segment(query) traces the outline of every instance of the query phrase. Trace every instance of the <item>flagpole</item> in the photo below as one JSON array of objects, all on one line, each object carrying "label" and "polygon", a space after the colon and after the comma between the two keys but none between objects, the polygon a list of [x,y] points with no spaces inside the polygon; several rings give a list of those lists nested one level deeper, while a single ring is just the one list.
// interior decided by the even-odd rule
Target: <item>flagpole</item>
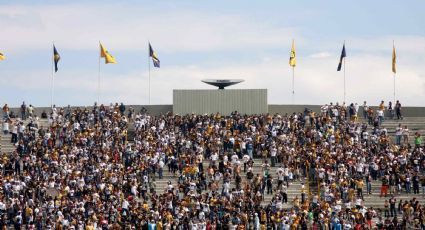
[{"label": "flagpole", "polygon": [[[394,104],[393,105],[395,109],[396,97],[396,71],[393,71],[393,102]],[[394,39],[393,42],[393,54],[395,57],[395,48]],[[396,63],[392,64],[395,65],[395,64]]]},{"label": "flagpole", "polygon": [[[148,85],[149,89],[147,90],[149,91],[148,100],[149,106],[151,103],[151,77],[150,62],[150,51],[148,46],[148,76],[149,74]],[[149,45],[149,42],[148,43]]]},{"label": "flagpole", "polygon": [[[98,68],[98,78],[97,93],[97,104],[100,105],[100,76],[101,60],[101,56],[99,53]],[[99,40],[99,47],[100,49],[100,44],[101,44]]]},{"label": "flagpole", "polygon": [[[53,104],[54,88],[54,55],[53,54],[52,59],[51,72],[52,70],[51,77],[51,107],[53,110]],[[54,42],[52,42],[52,43],[54,47]]]},{"label": "flagpole", "polygon": [[346,69],[345,65],[346,67],[345,62],[345,57],[344,59],[344,102],[343,100],[344,104],[346,100],[346,70],[345,67]]},{"label": "flagpole", "polygon": [[292,104],[294,104],[294,92],[295,94],[294,89],[294,66],[292,66]]},{"label": "flagpole", "polygon": [[394,85],[393,94],[394,102],[393,106],[395,106],[396,100],[396,73],[393,74],[394,78],[393,81],[394,79],[393,87]]}]

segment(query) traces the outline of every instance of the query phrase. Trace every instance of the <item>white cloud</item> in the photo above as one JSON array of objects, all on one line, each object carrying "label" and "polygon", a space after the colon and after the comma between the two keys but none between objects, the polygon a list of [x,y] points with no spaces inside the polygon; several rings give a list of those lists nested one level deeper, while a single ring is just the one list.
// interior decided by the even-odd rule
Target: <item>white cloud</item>
[{"label": "white cloud", "polygon": [[[269,104],[286,104],[291,103],[292,72],[287,64],[287,58],[279,57],[271,57],[261,62],[231,65],[223,65],[217,68],[193,65],[183,66],[170,66],[166,68],[151,70],[151,96],[153,104],[172,104],[172,89],[215,89],[201,82],[201,78],[220,77],[244,78],[245,82],[231,88],[268,88]],[[382,98],[386,101],[392,100],[393,90],[393,76],[386,56],[359,55],[347,59],[346,74],[347,102],[361,102],[366,99],[370,104],[378,103]],[[295,68],[295,103],[304,104],[321,104],[330,102],[343,101],[343,73],[336,71],[337,60],[331,57],[318,59],[306,57],[301,64]],[[102,102],[124,102],[128,104],[148,104],[148,72],[132,72],[125,74],[109,74],[103,70],[101,78]],[[57,103],[62,105],[73,104],[76,98],[81,97],[78,101],[89,105],[97,98],[97,73],[76,70],[71,73],[61,73],[60,77],[56,78],[55,87]],[[421,105],[425,94],[425,76],[418,74],[424,71],[419,63],[412,63],[408,67],[400,68],[397,77],[397,98],[407,105]],[[45,72],[33,72],[29,75],[24,75],[20,73],[8,73],[8,77],[0,79],[0,84],[7,85],[18,90],[44,90],[48,96],[50,84],[47,78],[43,82],[37,77],[45,75]]]},{"label": "white cloud", "polygon": [[[267,88],[269,92],[269,103],[278,104],[291,103],[292,74],[288,64],[290,42],[293,37],[297,37],[298,64],[295,70],[295,103],[306,104],[321,104],[333,101],[342,101],[343,72],[335,72],[342,44],[322,39],[313,40],[305,40],[298,28],[281,27],[241,15],[205,13],[188,10],[175,12],[169,9],[159,12],[143,7],[132,7],[116,4],[100,6],[87,4],[48,5],[30,6],[16,5],[0,6],[0,25],[2,32],[0,39],[2,50],[8,55],[27,52],[37,53],[41,50],[50,49],[52,39],[59,44],[61,49],[86,50],[96,50],[98,41],[102,40],[109,50],[116,51],[146,50],[146,42],[150,38],[156,50],[162,53],[195,52],[203,58],[218,50],[226,56],[234,51],[250,52],[250,59],[241,61],[236,57],[231,63],[219,60],[214,63],[214,67],[204,62],[194,60],[193,64],[176,66],[169,60],[163,60],[169,64],[164,68],[152,70],[151,86],[152,90],[152,104],[172,104],[172,89],[213,89],[199,81],[204,78],[220,77],[242,78],[246,81],[233,88]],[[347,102],[360,102],[366,100],[373,104],[383,99],[387,101],[392,98],[393,80],[391,72],[391,59],[392,39],[396,41],[398,58],[397,97],[406,105],[423,105],[422,99],[425,95],[425,69],[423,65],[425,49],[425,37],[409,35],[406,36],[354,37],[346,40],[347,54]],[[114,74],[102,73],[102,102],[122,101],[128,104],[146,104],[148,100],[148,71],[141,73],[133,69],[124,69],[122,74]],[[75,69],[61,72],[55,87],[57,102],[62,105],[80,103],[90,104],[96,99],[97,83],[97,71],[87,72],[95,68],[75,67]],[[43,102],[49,97],[50,84],[48,72],[23,68],[11,70],[2,70],[1,84],[20,91],[38,92],[31,98]],[[266,50],[287,49],[287,52],[277,55]],[[306,51],[312,54],[302,54]]]},{"label": "white cloud", "polygon": [[82,5],[76,4],[69,5],[39,6],[28,6],[16,5],[0,6],[0,18],[6,19],[0,21],[0,26],[2,30],[1,44],[10,51],[34,49],[43,49],[51,44],[52,40],[60,44],[62,49],[97,49],[97,44],[100,39],[116,50],[145,50],[148,38],[166,52],[189,51],[205,51],[250,48],[260,48],[275,47],[295,34],[295,29],[275,27],[240,15],[217,15],[213,13],[198,12],[189,10],[176,12],[170,11],[155,12],[143,7],[125,6],[118,4],[111,4],[102,6],[86,4]]},{"label": "white cloud", "polygon": [[331,55],[330,53],[325,51],[326,52],[321,52],[312,54],[308,57],[315,58],[326,58],[331,56]]}]

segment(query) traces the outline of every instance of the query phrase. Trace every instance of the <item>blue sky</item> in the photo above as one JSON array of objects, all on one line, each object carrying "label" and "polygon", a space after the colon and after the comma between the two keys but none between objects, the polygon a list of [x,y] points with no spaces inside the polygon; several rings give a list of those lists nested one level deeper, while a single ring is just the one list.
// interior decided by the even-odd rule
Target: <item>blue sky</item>
[{"label": "blue sky", "polygon": [[54,103],[60,105],[91,105],[97,98],[98,56],[98,45],[99,39],[119,63],[115,65],[101,65],[101,103],[122,102],[129,104],[148,104],[148,90],[147,41],[151,42],[161,61],[162,67],[151,71],[152,104],[172,104],[172,89],[212,88],[199,81],[205,78],[244,78],[245,82],[232,88],[267,88],[271,104],[291,104],[291,70],[288,65],[289,52],[292,38],[296,41],[298,63],[295,72],[295,104],[320,104],[343,100],[343,74],[336,71],[343,41],[346,40],[347,56],[347,102],[361,102],[365,100],[374,105],[381,100],[389,101],[393,98],[393,76],[391,72],[392,41],[395,40],[397,51],[397,67],[396,96],[404,105],[425,106],[422,99],[425,95],[425,43],[424,16],[425,2],[419,1],[243,1],[89,1],[39,1],[10,1],[6,3],[0,0],[0,27],[2,31],[0,38],[0,51],[6,54],[7,60],[0,62],[1,103],[18,105],[23,101],[39,106],[50,105],[52,41],[54,41],[61,56],[59,71],[55,77]]}]

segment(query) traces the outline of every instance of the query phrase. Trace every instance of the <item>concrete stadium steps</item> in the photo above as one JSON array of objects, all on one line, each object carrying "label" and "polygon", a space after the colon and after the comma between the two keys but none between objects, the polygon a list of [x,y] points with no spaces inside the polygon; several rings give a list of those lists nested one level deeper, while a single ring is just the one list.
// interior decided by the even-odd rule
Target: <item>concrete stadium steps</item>
[{"label": "concrete stadium steps", "polygon": [[[388,118],[384,119],[383,123],[382,123],[383,125],[394,126],[398,126],[398,124],[407,125],[407,126],[412,125],[410,126],[419,125],[423,125],[425,122],[425,117],[420,117],[416,118],[405,118],[401,120],[391,119]],[[359,119],[358,122],[363,123],[367,123],[368,121],[363,119]]]},{"label": "concrete stadium steps", "polygon": [[[168,184],[168,181],[171,181],[175,188],[178,180],[178,175],[174,176],[168,172],[168,168],[164,166],[163,178],[158,180],[158,175],[155,175],[156,179],[155,182],[156,186],[155,191],[159,194],[163,194]],[[303,182],[297,181],[293,181],[289,186],[287,190],[288,198],[288,203],[284,204],[284,208],[289,208],[293,206],[291,202],[297,195],[301,200],[301,183]],[[264,163],[260,160],[256,160],[252,168],[253,170],[254,176],[258,174],[262,175],[263,174],[261,165]],[[269,172],[272,176],[274,180],[273,188],[276,188],[277,182],[277,178],[276,171],[278,167],[271,167]],[[264,198],[262,205],[266,205],[270,203],[273,197],[273,194],[267,194],[265,191]],[[210,165],[209,161],[203,163],[204,171]],[[242,172],[242,183],[246,182],[246,173]],[[233,178],[229,187],[234,189],[235,185]],[[221,180],[219,183],[219,191],[221,191],[223,182]]]},{"label": "concrete stadium steps", "polygon": [[0,148],[0,152],[3,153],[10,153],[14,151],[15,151],[16,147],[12,142],[11,144],[11,134],[8,134],[6,135],[2,132],[0,136],[1,137],[0,144],[1,144]]},{"label": "concrete stadium steps", "polygon": [[[383,123],[383,127],[387,128],[389,135],[395,139],[395,129],[399,123],[403,126],[407,125],[410,131],[409,142],[413,144],[414,133],[418,131],[425,137],[425,117],[407,117],[402,120],[385,120]],[[372,194],[370,195],[366,194],[366,187],[363,188],[364,194],[364,203],[365,207],[384,208],[384,201],[391,198],[391,196],[383,197],[379,197],[380,193],[381,181],[372,181]],[[156,179],[156,192],[162,194],[167,186],[169,179],[176,188],[178,177],[178,173],[174,176],[168,172],[168,167],[165,165],[162,179],[158,179],[158,174],[155,175]],[[288,203],[283,206],[286,208],[292,207],[292,200],[298,195],[299,199],[301,195],[301,182],[295,180],[288,188]],[[1,132],[1,142],[0,140],[1,148],[1,152],[6,153],[10,153],[15,150],[15,146],[10,142],[11,138],[11,134],[5,135]],[[420,194],[407,194],[402,191],[401,195],[396,195],[397,203],[400,199],[405,200],[409,200],[415,197],[421,204],[425,204],[425,198]],[[253,168],[254,175],[258,174],[262,175],[262,167],[263,161],[256,158]],[[274,188],[276,187],[277,179],[276,171],[278,167],[271,167],[269,173],[273,176],[274,182]],[[41,119],[38,121],[39,127],[43,126],[44,128],[48,127],[48,119]],[[265,194],[264,200],[261,205],[265,205],[269,204],[273,196]],[[208,168],[209,164],[208,160],[204,162],[204,171]],[[246,181],[246,173],[244,173],[242,167],[242,181]],[[222,189],[222,180],[219,184],[219,191]],[[314,192],[317,187],[311,187],[310,190]],[[133,129],[133,124],[129,124],[129,129]],[[234,181],[232,179],[231,188],[234,187]],[[359,122],[367,122],[366,120],[360,119]],[[369,128],[371,130],[370,125]]]},{"label": "concrete stadium steps", "polygon": [[[369,208],[372,207],[375,209],[384,209],[384,205],[385,201],[391,199],[391,194],[386,197],[379,197],[379,195],[364,195],[364,205]],[[396,200],[397,202],[396,207],[398,207],[398,203],[400,200],[405,201],[409,201],[414,198],[422,205],[424,205],[425,203],[425,198],[421,195],[416,194],[416,196],[413,194],[408,195],[404,194],[400,194],[402,195],[395,195]]]},{"label": "concrete stadium steps", "polygon": [[[388,119],[383,121],[382,126],[383,127],[387,129],[388,133],[388,135],[393,139],[391,140],[395,142],[395,131],[400,123],[402,127],[407,126],[409,130],[409,143],[414,146],[414,140],[415,136],[414,136],[416,132],[420,133],[420,135],[424,137],[425,135],[425,117],[408,117],[410,118],[405,118],[402,120],[398,120]],[[368,131],[370,134],[373,129],[372,125],[368,125]],[[367,123],[367,120],[361,119],[358,121],[362,123]]]},{"label": "concrete stadium steps", "polygon": [[[11,137],[12,137],[11,133],[10,133],[6,135],[1,130],[0,137],[1,137],[0,144],[0,152],[3,153],[12,153],[14,150],[15,152],[16,146],[12,143],[11,142]],[[49,123],[47,119],[39,119],[38,124],[39,122],[39,127],[41,127],[45,128],[49,127]],[[29,123],[29,119],[26,119],[24,122],[25,126],[26,125]],[[11,131],[11,127],[9,127],[9,131]]]},{"label": "concrete stadium steps", "polygon": [[[363,192],[364,190],[365,205],[367,206],[378,207],[384,207],[384,203],[385,199],[390,199],[392,195],[389,195],[389,190],[387,197],[380,197],[381,181],[377,180],[379,181],[372,181],[372,194],[370,195],[366,195],[366,187],[364,187]],[[411,193],[409,194],[406,193],[404,187],[403,187],[400,194],[396,194],[394,195],[398,202],[401,198],[404,202],[404,200],[409,200],[415,198],[421,203],[419,204],[425,204],[425,198],[422,194],[413,194],[413,188],[411,189]],[[422,192],[421,187],[420,189],[420,193]]]}]

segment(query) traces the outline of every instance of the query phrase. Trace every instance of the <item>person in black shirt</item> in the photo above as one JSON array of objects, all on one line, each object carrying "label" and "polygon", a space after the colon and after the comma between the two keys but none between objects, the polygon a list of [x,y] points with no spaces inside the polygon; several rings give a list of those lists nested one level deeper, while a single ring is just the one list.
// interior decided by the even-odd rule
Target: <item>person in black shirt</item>
[{"label": "person in black shirt", "polygon": [[397,216],[396,205],[397,200],[396,199],[393,195],[389,201],[390,205],[390,216],[392,217],[396,216],[395,217]]},{"label": "person in black shirt", "polygon": [[414,194],[419,194],[419,186],[420,180],[418,175],[416,173],[412,178],[413,184],[413,188]]},{"label": "person in black shirt", "polygon": [[401,112],[401,104],[398,99],[395,106],[395,108],[397,119],[403,119]]}]

